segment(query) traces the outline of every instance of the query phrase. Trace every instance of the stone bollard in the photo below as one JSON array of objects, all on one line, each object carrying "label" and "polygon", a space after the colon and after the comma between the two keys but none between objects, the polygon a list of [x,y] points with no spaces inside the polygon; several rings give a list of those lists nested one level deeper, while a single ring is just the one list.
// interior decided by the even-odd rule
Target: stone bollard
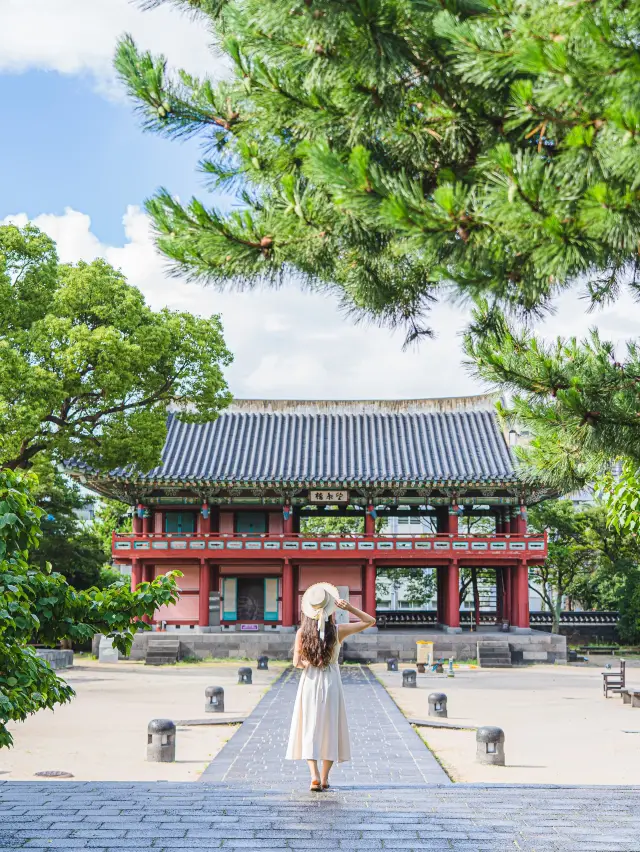
[{"label": "stone bollard", "polygon": [[437,673],[443,673],[443,668],[442,661],[438,661],[433,664],[432,670]]},{"label": "stone bollard", "polygon": [[238,684],[252,684],[252,672],[251,668],[246,667],[238,668]]},{"label": "stone bollard", "polygon": [[414,688],[417,686],[416,675],[416,670],[407,669],[402,672],[402,677],[403,681],[402,686],[405,687]]},{"label": "stone bollard", "polygon": [[421,674],[425,674],[425,664],[423,663],[417,663],[417,672]]},{"label": "stone bollard", "polygon": [[398,671],[398,659],[396,658],[391,658],[387,659],[387,671],[391,671],[396,672]]},{"label": "stone bollard", "polygon": [[219,686],[210,686],[205,689],[205,712],[224,712],[224,689]]},{"label": "stone bollard", "polygon": [[147,761],[156,762],[175,762],[176,735],[176,727],[172,720],[164,719],[154,719],[148,725]]},{"label": "stone bollard", "polygon": [[429,704],[428,715],[430,716],[446,718],[447,716],[447,698],[446,694],[439,692],[433,692],[428,697],[428,706]]},{"label": "stone bollard", "polygon": [[620,693],[621,695],[623,704],[632,704],[632,699],[631,690],[622,688]]},{"label": "stone bollard", "polygon": [[497,727],[488,726],[478,728],[476,735],[477,748],[476,757],[476,761],[482,764],[497,765],[505,766],[505,760],[504,746],[505,736],[503,730]]},{"label": "stone bollard", "polygon": [[268,665],[269,659],[267,655],[263,655],[257,658],[257,670],[268,670]]}]

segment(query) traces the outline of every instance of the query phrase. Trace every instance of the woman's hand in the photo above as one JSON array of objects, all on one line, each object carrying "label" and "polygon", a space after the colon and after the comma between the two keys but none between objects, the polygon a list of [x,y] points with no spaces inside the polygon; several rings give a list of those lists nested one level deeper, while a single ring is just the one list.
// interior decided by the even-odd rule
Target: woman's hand
[{"label": "woman's hand", "polygon": [[351,606],[348,602],[343,599],[336,599],[336,605],[339,609],[344,610],[350,611],[351,610]]}]

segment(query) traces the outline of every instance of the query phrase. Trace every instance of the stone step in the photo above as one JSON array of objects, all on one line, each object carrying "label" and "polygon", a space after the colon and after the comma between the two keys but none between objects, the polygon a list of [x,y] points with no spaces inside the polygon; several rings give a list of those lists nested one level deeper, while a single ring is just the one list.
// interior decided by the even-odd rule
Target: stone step
[{"label": "stone step", "polygon": [[477,649],[478,665],[482,668],[507,668],[512,667],[511,654],[508,642],[492,641],[494,642],[477,642]]},{"label": "stone step", "polygon": [[179,640],[163,640],[157,641],[149,642],[147,647],[145,661],[145,665],[153,665],[174,664],[178,661],[180,648],[180,644]]}]

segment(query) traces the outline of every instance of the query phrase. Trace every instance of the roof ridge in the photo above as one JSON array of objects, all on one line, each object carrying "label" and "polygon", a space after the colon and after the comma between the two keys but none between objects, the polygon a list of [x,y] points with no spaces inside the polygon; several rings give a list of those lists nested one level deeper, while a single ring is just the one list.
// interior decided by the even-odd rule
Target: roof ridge
[{"label": "roof ridge", "polygon": [[435,412],[440,413],[470,411],[493,411],[500,396],[490,393],[469,396],[403,399],[356,400],[284,400],[262,399],[234,399],[230,406],[221,413],[292,414],[402,414]]}]

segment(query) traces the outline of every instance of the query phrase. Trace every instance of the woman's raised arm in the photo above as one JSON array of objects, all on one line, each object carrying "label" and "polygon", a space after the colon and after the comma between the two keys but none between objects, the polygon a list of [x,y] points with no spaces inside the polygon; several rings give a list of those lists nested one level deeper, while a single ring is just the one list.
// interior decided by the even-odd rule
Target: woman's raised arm
[{"label": "woman's raised arm", "polygon": [[341,599],[337,599],[336,604],[340,609],[345,610],[354,615],[359,621],[338,625],[338,637],[341,642],[346,637],[362,631],[370,627],[375,626],[376,622],[375,617],[367,613],[356,608],[346,601]]}]

